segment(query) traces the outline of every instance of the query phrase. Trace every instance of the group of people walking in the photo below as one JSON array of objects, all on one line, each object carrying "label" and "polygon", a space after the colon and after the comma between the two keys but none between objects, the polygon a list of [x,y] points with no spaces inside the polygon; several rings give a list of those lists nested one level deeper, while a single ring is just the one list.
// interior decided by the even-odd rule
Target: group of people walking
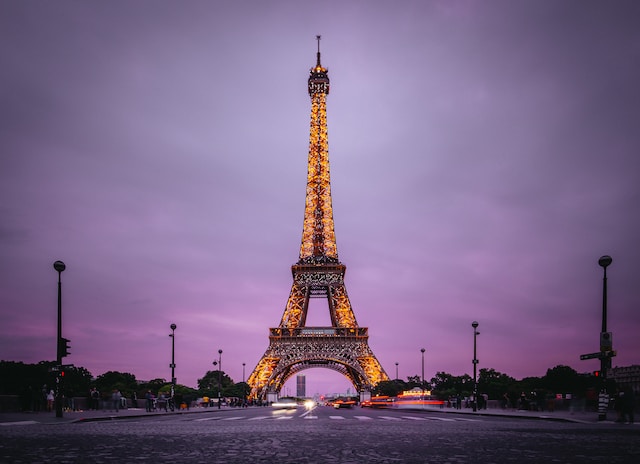
[{"label": "group of people walking", "polygon": [[103,397],[95,386],[90,391],[89,396],[90,406],[90,410],[107,409],[113,410],[117,412],[121,409],[126,408],[126,400],[119,389],[113,389],[110,397]]}]

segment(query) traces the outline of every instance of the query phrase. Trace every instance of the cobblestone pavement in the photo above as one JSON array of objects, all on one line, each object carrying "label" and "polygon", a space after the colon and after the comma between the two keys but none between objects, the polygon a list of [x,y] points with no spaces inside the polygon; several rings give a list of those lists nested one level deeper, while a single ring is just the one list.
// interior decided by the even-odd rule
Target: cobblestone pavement
[{"label": "cobblestone pavement", "polygon": [[404,411],[317,408],[313,411],[295,410],[274,412],[266,407],[199,414],[159,414],[139,417],[132,415],[125,420],[110,420],[51,423],[23,422],[0,427],[0,463],[99,463],[130,462],[181,463],[311,463],[315,464],[396,463],[436,463],[440,464],[477,463],[640,463],[640,427],[628,424],[563,422],[547,420],[531,420],[517,417],[485,416]]}]

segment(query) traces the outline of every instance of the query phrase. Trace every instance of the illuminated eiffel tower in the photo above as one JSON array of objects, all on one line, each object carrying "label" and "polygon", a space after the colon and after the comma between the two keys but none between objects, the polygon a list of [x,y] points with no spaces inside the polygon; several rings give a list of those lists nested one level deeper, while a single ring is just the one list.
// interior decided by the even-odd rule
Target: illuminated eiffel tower
[{"label": "illuminated eiffel tower", "polygon": [[[269,346],[248,379],[252,398],[264,399],[279,392],[288,378],[303,370],[316,367],[330,368],[341,373],[350,380],[358,392],[365,393],[381,381],[389,379],[368,344],[368,329],[358,325],[348,297],[344,282],[346,266],[339,262],[335,237],[331,195],[326,112],[326,98],[329,92],[328,70],[321,65],[320,54],[320,36],[316,36],[318,44],[317,63],[310,71],[308,89],[311,99],[311,115],[305,211],[299,261],[292,266],[293,283],[284,313],[278,327],[269,329]],[[326,298],[332,326],[328,327],[309,327],[305,325],[310,298]]]}]

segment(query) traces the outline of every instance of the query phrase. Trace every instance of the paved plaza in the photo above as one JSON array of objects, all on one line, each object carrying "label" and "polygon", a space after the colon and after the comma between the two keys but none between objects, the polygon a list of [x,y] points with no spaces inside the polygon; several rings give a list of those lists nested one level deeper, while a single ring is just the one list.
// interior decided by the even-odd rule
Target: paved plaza
[{"label": "paved plaza", "polygon": [[346,463],[519,463],[640,463],[640,428],[635,424],[618,424],[611,419],[600,423],[595,413],[503,411],[408,410],[335,409],[327,407],[278,411],[267,408],[250,408],[195,409],[182,413],[147,413],[143,410],[101,411],[66,413],[61,420],[51,414],[0,414],[0,463],[109,463],[113,462],[196,463]]}]

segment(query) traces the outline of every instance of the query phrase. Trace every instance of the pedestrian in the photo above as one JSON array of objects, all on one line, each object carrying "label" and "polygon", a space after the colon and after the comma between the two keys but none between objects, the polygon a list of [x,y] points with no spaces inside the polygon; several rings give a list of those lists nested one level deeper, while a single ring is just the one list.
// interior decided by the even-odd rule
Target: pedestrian
[{"label": "pedestrian", "polygon": [[507,391],[503,395],[503,400],[502,405],[503,409],[508,409],[510,406],[510,399]]},{"label": "pedestrian", "polygon": [[93,387],[90,392],[90,409],[94,410],[98,410],[99,406],[100,394],[96,387]]},{"label": "pedestrian", "polygon": [[153,404],[153,395],[151,391],[152,390],[148,390],[145,395],[146,405],[146,412],[150,412],[154,409]]},{"label": "pedestrian", "polygon": [[629,387],[625,387],[623,390],[624,395],[622,397],[622,415],[623,421],[628,420],[628,423],[633,424],[634,422],[635,396],[633,390]]},{"label": "pedestrian", "polygon": [[625,400],[625,393],[620,387],[616,387],[616,393],[614,399],[614,409],[616,412],[616,422],[623,423],[626,421]]},{"label": "pedestrian", "polygon": [[160,392],[159,391],[157,403],[158,401],[158,408],[163,409],[163,407],[166,413],[168,411],[167,404],[167,398],[164,392]]},{"label": "pedestrian", "polygon": [[119,412],[121,401],[122,396],[119,390],[118,389],[114,389],[112,395],[113,408],[114,408],[116,412]]},{"label": "pedestrian", "polygon": [[519,399],[518,409],[521,410],[527,410],[528,408],[528,401],[525,392],[522,392]]},{"label": "pedestrian", "polygon": [[47,398],[49,390],[46,384],[45,383],[42,387],[39,400],[40,406],[38,409],[46,410],[47,408]]},{"label": "pedestrian", "polygon": [[138,408],[138,404],[137,400],[138,400],[137,396],[137,392],[134,391],[132,395],[132,407],[134,408]]},{"label": "pedestrian", "polygon": [[55,395],[54,396],[54,392],[52,389],[47,393],[46,397],[47,403],[47,411],[49,412],[53,411]]}]

